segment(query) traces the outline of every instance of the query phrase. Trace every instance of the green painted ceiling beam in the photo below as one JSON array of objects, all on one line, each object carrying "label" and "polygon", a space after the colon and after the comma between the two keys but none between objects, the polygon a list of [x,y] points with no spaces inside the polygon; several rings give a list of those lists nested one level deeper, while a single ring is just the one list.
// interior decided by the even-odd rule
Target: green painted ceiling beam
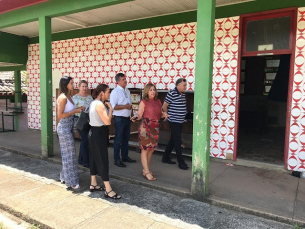
[{"label": "green painted ceiling beam", "polygon": [[23,71],[27,70],[26,65],[21,65],[19,66],[14,66],[4,67],[0,67],[0,72],[5,71],[19,71],[17,70]]},{"label": "green painted ceiling beam", "polygon": [[[143,29],[177,24],[193,22],[196,22],[197,15],[197,11],[192,11],[188,12],[162,16],[150,18],[124,22],[101,26],[87,28],[57,33],[52,34],[52,41],[64,40],[69,39],[113,33]],[[257,1],[238,4],[220,7],[216,7],[216,18],[221,18],[241,15],[243,14],[252,13],[271,10],[284,8],[295,7],[301,7],[305,6],[305,0],[267,0],[257,0]],[[34,37],[29,40],[30,44],[38,43],[38,37]]]},{"label": "green painted ceiling beam", "polygon": [[[182,13],[176,14],[163,16],[144,19],[113,24],[101,26],[87,28],[58,33],[52,34],[52,41],[54,41],[70,39],[97,35],[114,33],[128,31],[143,29],[170,25],[177,24],[192,22],[196,21],[196,10],[191,12]],[[38,43],[39,37],[30,38],[30,44]]]},{"label": "green painted ceiling beam", "polygon": [[14,10],[6,13],[0,14],[0,29],[16,25],[30,22],[37,21],[39,17],[44,16],[51,17],[49,18],[56,17],[66,15],[98,8],[121,3],[127,2],[133,0],[50,0],[45,2]]},{"label": "green painted ceiling beam", "polygon": [[26,64],[28,56],[28,48],[29,38],[25,37],[23,37],[11,34],[2,32],[0,32],[0,62],[12,63],[21,64]]}]

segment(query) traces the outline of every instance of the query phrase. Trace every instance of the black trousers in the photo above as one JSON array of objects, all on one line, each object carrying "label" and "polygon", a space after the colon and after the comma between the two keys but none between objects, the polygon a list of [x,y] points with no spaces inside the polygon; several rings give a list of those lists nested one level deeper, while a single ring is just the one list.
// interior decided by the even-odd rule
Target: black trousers
[{"label": "black trousers", "polygon": [[169,122],[170,127],[171,131],[171,137],[166,147],[165,152],[163,156],[164,159],[169,159],[171,155],[172,149],[173,151],[174,147],[176,152],[178,163],[183,165],[184,161],[182,157],[181,143],[182,145],[181,133],[183,125],[183,123]]},{"label": "black trousers", "polygon": [[108,151],[109,133],[108,126],[103,126],[99,127],[91,127],[90,131],[89,132],[89,159],[90,171],[90,175],[97,175],[102,177],[103,181],[109,181],[109,168]]}]

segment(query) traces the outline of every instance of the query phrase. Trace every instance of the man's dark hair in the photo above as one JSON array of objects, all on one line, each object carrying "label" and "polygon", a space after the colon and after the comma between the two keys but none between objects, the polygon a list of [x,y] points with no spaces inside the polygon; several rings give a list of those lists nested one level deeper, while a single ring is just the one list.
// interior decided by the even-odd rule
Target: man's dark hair
[{"label": "man's dark hair", "polygon": [[186,82],[186,79],[183,78],[179,78],[176,82],[176,86],[177,86],[182,82]]},{"label": "man's dark hair", "polygon": [[125,74],[123,73],[118,73],[115,77],[116,82],[118,82],[119,81],[121,77],[125,77]]}]

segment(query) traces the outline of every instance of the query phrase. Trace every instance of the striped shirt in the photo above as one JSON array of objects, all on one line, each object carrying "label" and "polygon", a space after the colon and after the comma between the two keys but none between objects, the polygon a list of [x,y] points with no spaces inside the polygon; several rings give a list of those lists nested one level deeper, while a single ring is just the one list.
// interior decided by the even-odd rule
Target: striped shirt
[{"label": "striped shirt", "polygon": [[176,87],[173,90],[168,92],[166,98],[165,97],[165,102],[169,104],[168,109],[168,114],[169,116],[168,121],[172,122],[183,123],[185,119],[185,117],[187,113],[186,102],[185,93],[180,94]]}]

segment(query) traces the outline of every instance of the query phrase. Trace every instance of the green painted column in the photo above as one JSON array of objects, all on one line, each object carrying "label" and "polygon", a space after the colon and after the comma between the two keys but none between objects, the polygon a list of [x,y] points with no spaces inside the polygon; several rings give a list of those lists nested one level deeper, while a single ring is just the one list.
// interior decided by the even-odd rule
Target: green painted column
[{"label": "green painted column", "polygon": [[192,184],[191,188],[192,194],[199,198],[203,198],[208,194],[209,186],[209,165],[210,143],[211,104],[212,75],[213,63],[214,30],[215,16],[215,0],[197,0],[197,27],[196,50],[195,88],[194,95],[194,112],[193,135],[192,175]]},{"label": "green painted column", "polygon": [[[21,75],[20,71],[14,71],[14,75],[15,93],[15,105],[16,111],[18,111],[20,110],[16,108],[20,108],[21,105],[22,107],[21,88]],[[15,117],[15,129],[18,130],[19,130],[19,116],[17,112],[17,115]]]},{"label": "green painted column", "polygon": [[52,97],[52,61],[51,30],[51,18],[45,17],[39,17],[39,40],[40,62],[40,90],[41,102],[40,100],[41,108],[41,137],[42,157],[49,157],[53,155],[53,120]]}]

